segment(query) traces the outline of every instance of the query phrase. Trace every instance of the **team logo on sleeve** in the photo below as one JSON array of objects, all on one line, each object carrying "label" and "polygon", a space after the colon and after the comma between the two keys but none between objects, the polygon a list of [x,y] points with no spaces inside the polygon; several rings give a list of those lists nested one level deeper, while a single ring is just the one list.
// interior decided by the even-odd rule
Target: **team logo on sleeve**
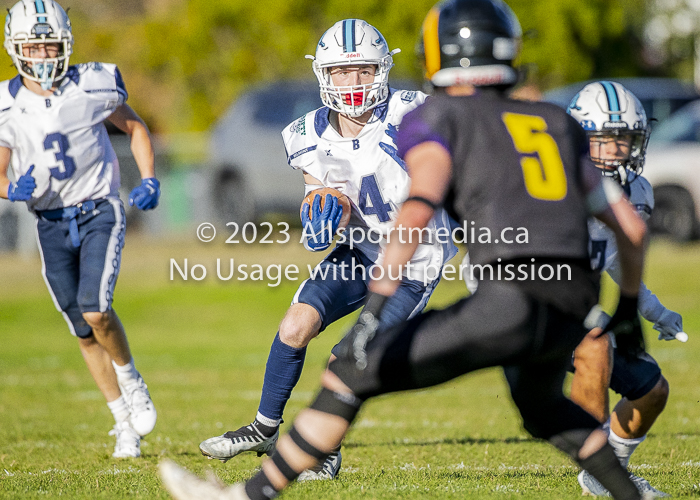
[{"label": "team logo on sleeve", "polygon": [[408,104],[415,100],[417,93],[416,91],[403,91],[401,95],[401,99],[403,103]]},{"label": "team logo on sleeve", "polygon": [[291,124],[289,130],[293,133],[297,133],[301,135],[306,135],[305,124],[305,116],[303,116],[296,121]]}]

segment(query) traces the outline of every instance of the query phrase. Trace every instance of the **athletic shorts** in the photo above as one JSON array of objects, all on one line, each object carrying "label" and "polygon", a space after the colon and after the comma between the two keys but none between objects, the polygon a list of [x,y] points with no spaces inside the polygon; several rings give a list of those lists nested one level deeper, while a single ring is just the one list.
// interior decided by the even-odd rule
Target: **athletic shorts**
[{"label": "athletic shorts", "polygon": [[[299,287],[291,304],[302,303],[312,306],[319,314],[322,322],[321,331],[328,327],[328,325],[360,308],[363,304],[367,293],[367,286],[369,279],[369,268],[375,264],[358,249],[352,249],[347,245],[338,245],[315,269],[316,274],[303,282]],[[426,286],[420,281],[404,279],[396,293],[387,303],[382,312],[380,323],[384,329],[406,320],[423,310],[439,280],[437,279]]]},{"label": "athletic shorts", "polygon": [[42,263],[42,273],[56,307],[63,315],[72,334],[78,337],[85,338],[92,335],[92,330],[82,317],[83,312],[105,312],[111,309],[114,291],[120,267],[125,231],[125,220],[123,204],[118,198],[105,198],[97,201],[94,210],[79,214],[76,218],[79,233],[80,245],[76,248],[69,232],[70,220],[46,220],[40,216],[37,219],[37,236]]},{"label": "athletic shorts", "polygon": [[641,398],[652,390],[661,378],[661,370],[656,361],[649,354],[645,353],[632,360],[628,360],[617,353],[615,348],[613,356],[614,361],[610,387],[614,391],[629,400],[635,400]]}]

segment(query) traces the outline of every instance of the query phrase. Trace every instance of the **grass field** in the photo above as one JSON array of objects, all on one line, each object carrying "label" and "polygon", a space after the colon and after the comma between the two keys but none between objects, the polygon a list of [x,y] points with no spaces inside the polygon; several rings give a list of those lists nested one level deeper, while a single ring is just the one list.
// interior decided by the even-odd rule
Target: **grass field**
[{"label": "grass field", "polygon": [[[158,461],[165,456],[201,475],[210,470],[227,483],[250,477],[262,460],[249,453],[224,464],[204,459],[198,451],[198,442],[250,422],[255,415],[269,344],[299,282],[286,282],[278,287],[209,278],[199,281],[169,280],[169,259],[205,264],[212,275],[216,258],[268,265],[279,260],[305,265],[318,257],[291,246],[282,251],[264,246],[237,247],[143,240],[129,235],[114,306],[125,325],[136,360],[160,413],[157,427],[142,444],[142,459],[113,459],[112,418],[90,376],[60,314],[56,311],[41,279],[39,259],[0,256],[0,498],[168,498],[156,474]],[[501,498],[563,499],[580,497],[574,466],[546,444],[530,439],[522,428],[499,370],[486,370],[430,390],[379,398],[366,406],[344,444],[343,467],[339,481],[297,485],[285,494],[285,498],[383,499],[452,498]],[[667,306],[682,313],[690,342],[657,342],[655,332],[647,325],[649,350],[660,363],[672,388],[667,409],[633,457],[631,469],[674,497],[700,497],[700,379],[696,362],[700,359],[700,245],[681,246],[655,241],[650,250],[646,281]],[[331,327],[310,345],[304,374],[287,406],[285,428],[313,396],[330,348],[352,323],[351,317]],[[461,282],[441,283],[430,306],[445,305],[464,292]],[[610,303],[614,294],[608,288],[605,301]]]}]

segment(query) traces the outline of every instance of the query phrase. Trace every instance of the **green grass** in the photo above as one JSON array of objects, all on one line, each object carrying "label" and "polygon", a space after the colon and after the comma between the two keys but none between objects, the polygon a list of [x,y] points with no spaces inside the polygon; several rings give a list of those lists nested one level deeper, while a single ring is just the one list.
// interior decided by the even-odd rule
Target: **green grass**
[{"label": "green grass", "polygon": [[[143,443],[141,459],[112,459],[111,415],[90,376],[60,314],[56,312],[39,274],[39,260],[0,255],[0,460],[0,498],[168,498],[155,472],[160,458],[167,457],[201,475],[209,469],[227,483],[249,478],[262,461],[250,453],[224,464],[204,459],[198,452],[198,442],[249,422],[256,412],[269,345],[298,283],[285,283],[275,288],[260,284],[207,280],[185,283],[168,280],[169,258],[211,264],[216,257],[267,264],[279,259],[304,266],[318,257],[296,249],[192,245],[179,242],[154,246],[131,236],[127,242],[115,307],[127,329],[137,365],[147,381],[160,415],[156,429]],[[499,370],[486,370],[430,390],[379,398],[366,405],[344,445],[342,474],[337,482],[295,485],[284,498],[380,498],[385,499],[450,498],[528,498],[547,499],[578,498],[580,494],[573,465],[547,444],[530,439],[521,427]],[[632,469],[675,497],[700,497],[700,387],[696,361],[700,356],[700,245],[682,246],[655,241],[650,252],[646,282],[665,304],[683,314],[689,343],[657,342],[655,332],[647,325],[649,350],[659,361],[672,387],[668,407],[633,457]],[[354,320],[348,317],[323,333],[309,348],[304,374],[287,406],[285,428],[313,396],[330,348]],[[430,305],[445,305],[464,292],[462,283],[442,283]],[[608,286],[604,303],[614,302],[614,294]]]}]

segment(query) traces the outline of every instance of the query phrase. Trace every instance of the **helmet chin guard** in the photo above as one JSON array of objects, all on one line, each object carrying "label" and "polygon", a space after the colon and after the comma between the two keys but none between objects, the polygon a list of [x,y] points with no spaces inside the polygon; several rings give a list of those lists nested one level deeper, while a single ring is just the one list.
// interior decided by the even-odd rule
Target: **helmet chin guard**
[{"label": "helmet chin guard", "polygon": [[[385,39],[377,29],[362,20],[356,19],[347,19],[335,23],[321,38],[317,46],[316,56],[305,56],[313,61],[313,70],[319,83],[321,99],[325,106],[337,112],[353,117],[358,117],[385,101],[389,95],[388,78],[389,72],[393,66],[393,55],[400,52],[399,48],[389,52]],[[370,84],[347,86],[334,86],[331,76],[331,69],[340,66],[364,66],[371,65],[376,67],[374,81]]]},{"label": "helmet chin guard", "polygon": [[[28,79],[39,83],[44,90],[50,90],[55,82],[61,79],[68,69],[70,56],[72,53],[73,39],[70,20],[62,7],[53,0],[20,0],[8,12],[5,23],[5,35],[4,46],[21,76]],[[25,46],[34,44],[58,44],[58,55],[55,57],[37,58],[23,55]]]}]

